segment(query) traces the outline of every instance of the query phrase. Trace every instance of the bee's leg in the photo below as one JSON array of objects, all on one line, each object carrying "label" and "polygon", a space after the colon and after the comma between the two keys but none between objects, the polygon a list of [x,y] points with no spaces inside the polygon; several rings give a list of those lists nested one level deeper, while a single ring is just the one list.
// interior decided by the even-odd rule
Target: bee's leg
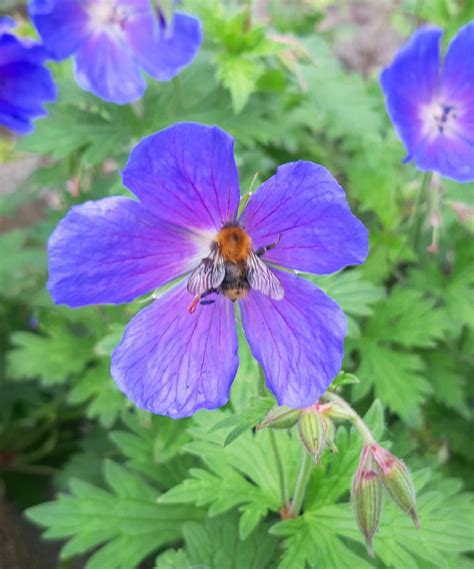
[{"label": "bee's leg", "polygon": [[[217,292],[217,289],[210,289],[201,295],[201,299],[202,299],[209,295]],[[201,300],[200,304],[203,305],[209,305],[215,303],[215,300]]]},{"label": "bee's leg", "polygon": [[277,246],[281,240],[281,235],[280,235],[277,241],[269,245],[260,247],[255,251],[255,253],[258,257],[262,257],[266,252],[273,249],[277,247]]}]

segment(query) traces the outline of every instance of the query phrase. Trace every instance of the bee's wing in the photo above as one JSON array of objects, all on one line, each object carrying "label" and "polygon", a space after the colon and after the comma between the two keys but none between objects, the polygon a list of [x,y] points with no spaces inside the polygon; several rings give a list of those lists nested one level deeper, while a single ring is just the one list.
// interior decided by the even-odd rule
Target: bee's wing
[{"label": "bee's wing", "polygon": [[188,292],[194,295],[200,295],[210,290],[219,287],[223,280],[225,275],[225,263],[223,258],[220,254],[218,250],[214,250],[210,256],[202,260],[201,264],[196,268],[190,276],[187,285]]},{"label": "bee's wing", "polygon": [[255,289],[276,300],[281,300],[284,295],[284,290],[276,275],[272,271],[252,250],[247,261],[247,279],[251,288]]}]

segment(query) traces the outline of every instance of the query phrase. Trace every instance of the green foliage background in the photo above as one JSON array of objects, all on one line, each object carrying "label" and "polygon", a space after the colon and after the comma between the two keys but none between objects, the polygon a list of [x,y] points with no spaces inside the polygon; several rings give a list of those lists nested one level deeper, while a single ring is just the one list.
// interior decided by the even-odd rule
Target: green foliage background
[{"label": "green foliage background", "polygon": [[[402,165],[403,149],[387,117],[377,79],[379,67],[347,70],[336,55],[341,28],[325,26],[329,3],[344,11],[347,2],[269,2],[270,27],[255,20],[255,2],[188,0],[183,8],[201,17],[206,41],[195,63],[171,83],[151,82],[141,102],[121,107],[105,103],[76,87],[70,62],[52,64],[61,97],[28,138],[0,143],[0,160],[7,162],[29,152],[45,158],[18,191],[0,198],[0,213],[6,221],[47,192],[49,199],[38,222],[0,234],[0,471],[8,500],[18,503],[28,518],[46,530],[43,538],[63,541],[57,568],[70,569],[78,558],[87,569],[191,569],[281,569],[328,568],[464,569],[472,566],[474,508],[471,496],[473,456],[471,415],[474,344],[474,266],[473,227],[461,222],[449,205],[454,201],[474,206],[474,186],[436,179],[416,207],[424,177],[410,165]],[[242,191],[246,193],[257,171],[259,182],[270,176],[279,164],[296,159],[314,160],[330,169],[346,190],[353,209],[369,228],[372,253],[364,266],[314,280],[341,305],[350,320],[344,367],[361,381],[342,390],[381,440],[391,441],[392,449],[412,468],[417,488],[421,530],[416,531],[404,515],[388,504],[375,543],[376,558],[368,557],[352,516],[348,492],[361,447],[355,433],[341,426],[336,433],[339,453],[328,456],[312,472],[303,516],[282,521],[277,470],[268,432],[252,430],[272,401],[258,394],[258,369],[243,341],[240,368],[227,408],[176,421],[135,410],[116,388],[109,374],[110,354],[131,315],[141,307],[140,300],[127,306],[72,310],[54,305],[46,292],[46,239],[70,206],[87,200],[127,193],[118,175],[132,146],[143,136],[185,119],[219,125],[235,137]],[[404,38],[422,21],[441,25],[452,38],[459,26],[474,17],[473,3],[460,0],[404,0],[395,7],[387,0],[382,3],[390,25]],[[295,484],[302,451],[294,431],[275,433],[290,490]],[[439,253],[428,252],[433,195],[441,201],[442,222]]]}]

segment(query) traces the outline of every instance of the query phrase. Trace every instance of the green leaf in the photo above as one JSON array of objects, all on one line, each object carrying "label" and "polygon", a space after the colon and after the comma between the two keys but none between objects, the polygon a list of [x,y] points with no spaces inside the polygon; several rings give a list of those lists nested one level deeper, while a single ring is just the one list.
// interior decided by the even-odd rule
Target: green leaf
[{"label": "green leaf", "polygon": [[187,469],[191,463],[188,457],[181,457],[182,447],[191,439],[185,429],[190,423],[186,420],[176,421],[166,417],[156,416],[140,412],[123,413],[122,418],[128,430],[117,430],[110,433],[110,438],[122,453],[128,466],[144,474],[162,489],[166,489],[180,482],[186,475]]},{"label": "green leaf", "polygon": [[356,343],[362,361],[357,369],[357,375],[362,381],[353,387],[353,392],[357,399],[367,394],[370,389],[374,388],[376,397],[380,398],[391,409],[400,415],[405,422],[414,425],[420,421],[420,408],[432,390],[431,386],[423,376],[424,366],[422,359],[417,354],[396,351],[384,346],[376,340],[371,338],[363,338]]},{"label": "green leaf", "polygon": [[468,420],[471,416],[471,412],[467,404],[466,397],[467,397],[466,388],[468,379],[463,373],[463,366],[459,366],[459,362],[450,357],[445,351],[434,351],[425,355],[425,360],[427,367],[426,375],[430,380],[433,386],[433,395],[439,402],[455,410]]},{"label": "green leaf", "polygon": [[254,569],[263,569],[267,567],[274,554],[276,546],[276,539],[268,535],[268,529],[266,525],[261,526],[252,535],[241,541],[238,536],[238,517],[234,514],[206,520],[205,525],[194,522],[186,523],[183,529],[188,555],[193,564],[202,563],[213,569],[235,569],[239,568]]},{"label": "green leaf", "polygon": [[373,566],[354,551],[342,538],[350,537],[358,541],[356,525],[349,504],[326,506],[307,512],[297,519],[277,523],[270,530],[273,535],[277,535],[284,538],[284,549],[278,569],[304,569],[308,567],[320,569],[355,569],[369,569]]},{"label": "green leaf", "polygon": [[92,356],[93,339],[88,336],[76,335],[69,324],[64,322],[56,322],[47,326],[47,335],[28,332],[16,332],[12,334],[11,339],[14,349],[8,353],[8,374],[17,379],[40,378],[43,384],[50,385],[64,382],[71,376],[82,371],[90,360]]},{"label": "green leaf", "polygon": [[31,520],[47,529],[44,537],[54,539],[68,539],[61,551],[61,557],[65,559],[93,550],[95,550],[84,567],[88,569],[129,569],[138,565],[144,558],[157,549],[168,543],[173,543],[181,537],[181,529],[183,522],[201,518],[201,514],[189,506],[168,506],[156,504],[157,492],[135,473],[111,461],[105,461],[104,477],[111,490],[107,491],[77,479],[70,480],[70,494],[61,494],[56,501],[35,506],[27,511],[27,515]]},{"label": "green leaf", "polygon": [[216,77],[231,93],[234,112],[237,114],[244,108],[251,94],[256,88],[256,84],[264,69],[263,65],[256,61],[249,59],[242,59],[241,57],[228,54],[222,54],[216,58],[218,67]]},{"label": "green leaf", "polygon": [[75,384],[68,395],[68,401],[72,404],[77,404],[88,403],[85,415],[92,419],[97,418],[105,427],[109,427],[113,425],[117,419],[121,411],[126,406],[126,399],[110,376],[110,362],[106,360],[91,368],[89,368]]},{"label": "green leaf", "polygon": [[160,555],[155,562],[155,569],[190,569],[191,565],[189,559],[186,554],[183,550],[168,550]]},{"label": "green leaf", "polygon": [[28,242],[29,235],[27,231],[17,229],[0,236],[0,248],[1,252],[0,261],[0,282],[2,283],[1,292],[3,296],[12,297],[17,298],[30,293],[32,289],[36,288],[43,278],[45,270],[45,252],[36,246],[31,246]]},{"label": "green leaf", "polygon": [[361,271],[356,269],[349,271],[342,271],[329,276],[319,277],[311,277],[324,291],[329,296],[337,302],[348,318],[348,332],[350,337],[360,337],[360,331],[356,318],[372,316],[373,312],[372,305],[383,299],[385,295],[383,287],[377,286],[364,279]]},{"label": "green leaf", "polygon": [[270,409],[274,406],[274,399],[270,397],[263,398],[261,397],[252,399],[248,408],[222,420],[213,427],[215,429],[234,427],[228,434],[224,442],[224,446],[227,446],[244,433],[258,424]]},{"label": "green leaf", "polygon": [[123,324],[113,323],[110,325],[110,329],[107,335],[100,339],[97,343],[95,347],[95,353],[99,356],[106,357],[110,357],[114,348],[117,346],[123,335],[124,329]]},{"label": "green leaf", "polygon": [[[273,452],[269,452],[270,446],[269,433],[265,430],[254,433],[247,431],[228,446],[222,446],[228,435],[228,429],[214,429],[215,425],[225,416],[221,411],[212,413],[199,413],[195,418],[197,425],[190,430],[194,440],[183,447],[186,451],[202,459],[209,470],[194,468],[189,471],[190,477],[161,496],[160,502],[169,504],[174,503],[193,503],[199,506],[209,505],[209,516],[219,515],[238,506],[243,507],[244,521],[240,527],[241,536],[248,535],[269,511],[278,511],[282,505],[281,502],[278,472]],[[282,458],[286,480],[290,488],[294,486],[300,461],[301,451],[292,434],[286,432],[274,432]]]},{"label": "green leaf", "polygon": [[392,290],[386,300],[378,305],[375,315],[370,321],[366,330],[366,335],[373,337],[378,337],[383,341],[389,341],[404,347],[416,347],[429,348],[434,346],[443,336],[447,325],[444,312],[436,306],[435,300],[415,290],[397,287]]}]

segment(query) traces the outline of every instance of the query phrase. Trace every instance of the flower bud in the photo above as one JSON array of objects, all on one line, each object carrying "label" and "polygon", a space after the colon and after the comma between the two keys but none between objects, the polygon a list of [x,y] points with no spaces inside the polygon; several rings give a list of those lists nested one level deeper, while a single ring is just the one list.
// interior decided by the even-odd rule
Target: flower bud
[{"label": "flower bud", "polygon": [[373,556],[373,536],[378,529],[382,511],[383,501],[383,487],[381,479],[381,475],[370,451],[370,447],[366,446],[363,449],[358,469],[353,479],[351,492],[354,515],[359,528],[365,539],[369,555]]},{"label": "flower bud", "polygon": [[335,430],[332,422],[329,418],[324,416],[318,411],[314,407],[304,410],[298,422],[298,428],[301,439],[306,449],[313,459],[315,463],[318,463],[324,449],[328,446],[335,451],[334,440],[334,434]]},{"label": "flower bud", "polygon": [[326,407],[324,414],[332,419],[337,420],[351,420],[354,418],[355,414],[351,407],[343,401],[338,401],[332,400],[324,406]]},{"label": "flower bud", "polygon": [[410,473],[406,465],[388,450],[376,444],[371,445],[371,451],[375,460],[381,469],[384,484],[395,503],[406,513],[410,516],[414,523],[415,527],[419,528],[419,522],[416,510],[416,498],[415,491]]},{"label": "flower bud", "polygon": [[257,430],[267,427],[278,429],[287,429],[293,427],[297,422],[303,412],[301,409],[294,409],[284,406],[280,407],[277,407],[271,410],[257,427]]}]

